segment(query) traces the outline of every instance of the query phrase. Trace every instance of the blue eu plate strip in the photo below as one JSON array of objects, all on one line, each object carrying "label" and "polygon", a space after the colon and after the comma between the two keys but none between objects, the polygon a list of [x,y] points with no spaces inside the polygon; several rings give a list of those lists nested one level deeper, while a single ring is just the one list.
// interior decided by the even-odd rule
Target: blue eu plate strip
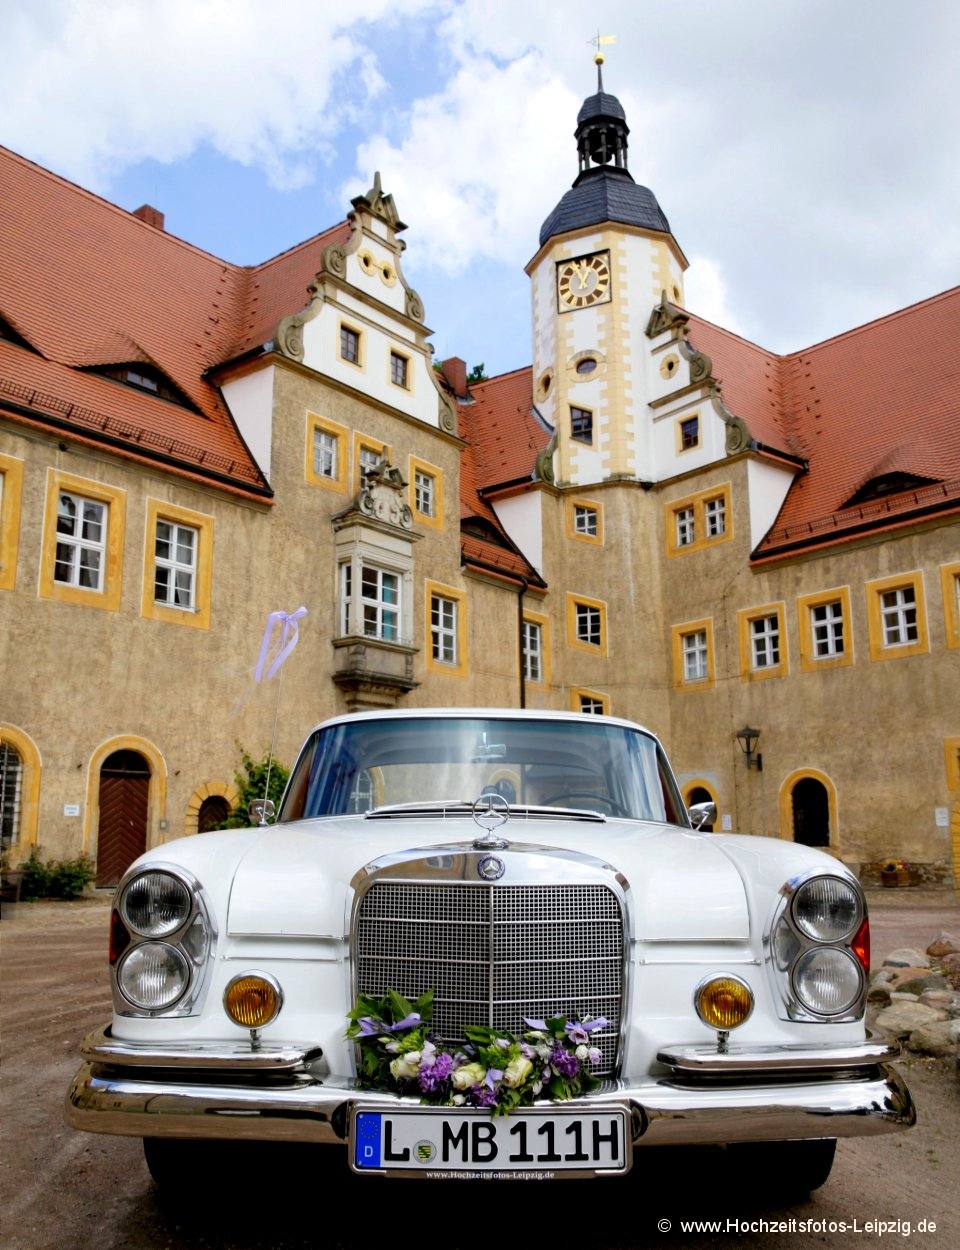
[{"label": "blue eu plate strip", "polygon": [[365,1113],[361,1112],[356,1115],[355,1132],[355,1166],[359,1168],[379,1168],[381,1164],[381,1123],[382,1117],[380,1113]]}]

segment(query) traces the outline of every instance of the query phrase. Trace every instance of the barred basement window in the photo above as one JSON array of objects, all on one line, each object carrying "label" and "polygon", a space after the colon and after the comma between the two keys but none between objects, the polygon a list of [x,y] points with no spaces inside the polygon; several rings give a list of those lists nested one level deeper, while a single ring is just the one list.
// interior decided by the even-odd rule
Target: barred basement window
[{"label": "barred basement window", "polygon": [[438,595],[431,595],[431,644],[433,661],[456,666],[458,662],[458,641],[457,637],[458,607],[457,601]]},{"label": "barred basement window", "polygon": [[195,591],[199,532],[192,527],[177,524],[158,518],[156,525],[155,556],[155,578],[154,601],[168,606],[190,610],[195,609]]},{"label": "barred basement window", "polygon": [[579,407],[570,406],[571,432],[572,439],[587,444],[593,444],[593,412]]},{"label": "barred basement window", "polygon": [[104,503],[62,491],[59,495],[54,580],[59,583],[99,591],[103,589],[104,558],[107,535],[107,507]]},{"label": "barred basement window", "polygon": [[918,629],[915,591],[912,584],[904,587],[881,593],[880,598],[882,630],[884,647],[898,646],[916,642],[919,636]]},{"label": "barred basement window", "polygon": [[777,614],[756,618],[750,622],[753,666],[755,670],[774,667],[780,664],[779,621]]},{"label": "barred basement window", "polygon": [[811,627],[815,657],[819,659],[844,655],[845,647],[843,625],[843,607],[840,599],[826,603],[817,605],[810,609],[811,617]]},{"label": "barred basement window", "polygon": [[688,682],[698,681],[708,678],[708,657],[707,638],[705,629],[682,635],[683,681]]}]

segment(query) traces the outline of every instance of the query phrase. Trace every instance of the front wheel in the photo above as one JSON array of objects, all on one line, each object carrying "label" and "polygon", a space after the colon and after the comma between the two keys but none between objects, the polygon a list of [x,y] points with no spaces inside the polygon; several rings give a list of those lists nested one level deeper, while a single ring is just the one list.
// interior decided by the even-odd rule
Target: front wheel
[{"label": "front wheel", "polygon": [[736,1175],[745,1182],[756,1185],[762,1194],[768,1193],[779,1198],[802,1199],[824,1184],[830,1175],[836,1152],[837,1139],[816,1139],[812,1140],[735,1144],[728,1147],[729,1160],[736,1170]]}]

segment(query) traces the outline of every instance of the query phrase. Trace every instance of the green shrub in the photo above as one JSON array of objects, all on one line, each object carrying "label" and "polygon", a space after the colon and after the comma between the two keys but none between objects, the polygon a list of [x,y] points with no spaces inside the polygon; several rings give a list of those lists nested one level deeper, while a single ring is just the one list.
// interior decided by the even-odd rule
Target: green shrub
[{"label": "green shrub", "polygon": [[211,828],[246,828],[251,824],[248,810],[252,800],[264,798],[268,767],[270,773],[268,798],[272,800],[278,810],[290,771],[275,758],[270,766],[267,751],[259,761],[255,760],[246,749],[241,747],[241,769],[234,775],[239,794],[238,801],[228,817],[221,823]]},{"label": "green shrub", "polygon": [[91,862],[83,857],[58,861],[51,859],[43,863],[35,847],[29,857],[20,866],[23,875],[19,897],[24,900],[43,898],[73,899],[79,897],[95,875]]}]

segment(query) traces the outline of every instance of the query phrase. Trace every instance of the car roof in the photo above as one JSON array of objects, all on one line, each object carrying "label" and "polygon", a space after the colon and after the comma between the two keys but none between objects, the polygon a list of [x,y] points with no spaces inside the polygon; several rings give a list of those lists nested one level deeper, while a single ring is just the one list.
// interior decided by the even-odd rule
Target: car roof
[{"label": "car roof", "polygon": [[651,730],[633,721],[606,715],[586,715],[581,712],[541,709],[526,709],[495,707],[423,707],[419,708],[386,709],[339,715],[321,722],[315,728],[325,728],[333,725],[358,721],[424,718],[485,718],[573,722],[598,722],[636,730],[653,738],[659,742],[659,737]]}]

